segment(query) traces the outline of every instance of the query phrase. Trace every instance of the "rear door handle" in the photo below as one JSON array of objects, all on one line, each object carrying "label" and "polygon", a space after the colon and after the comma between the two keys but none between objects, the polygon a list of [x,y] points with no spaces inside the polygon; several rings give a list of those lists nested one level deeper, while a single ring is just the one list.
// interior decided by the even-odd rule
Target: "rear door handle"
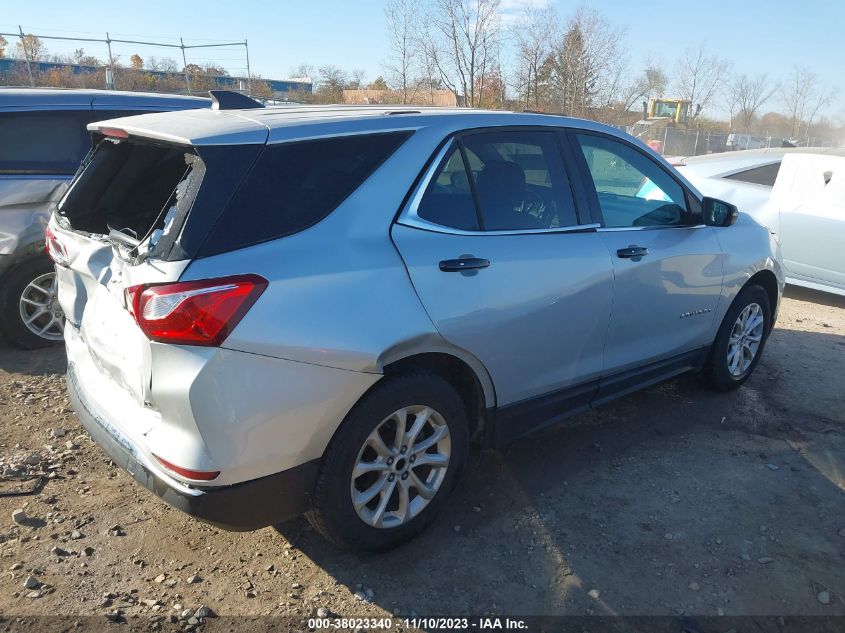
[{"label": "rear door handle", "polygon": [[448,272],[459,272],[467,270],[480,269],[485,268],[490,266],[490,261],[486,259],[473,257],[462,257],[464,258],[444,260],[439,262],[439,267],[441,271]]},{"label": "rear door handle", "polygon": [[636,246],[633,245],[628,247],[619,249],[617,251],[617,256],[620,258],[639,258],[645,256],[649,254],[648,248]]}]

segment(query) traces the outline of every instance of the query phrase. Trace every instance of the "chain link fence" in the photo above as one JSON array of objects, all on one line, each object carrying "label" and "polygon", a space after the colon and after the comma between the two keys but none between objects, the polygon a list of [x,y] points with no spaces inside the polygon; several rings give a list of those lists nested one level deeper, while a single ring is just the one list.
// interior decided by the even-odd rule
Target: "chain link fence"
[{"label": "chain link fence", "polygon": [[698,129],[688,129],[664,126],[652,127],[644,131],[637,130],[631,127],[626,130],[656,151],[666,156],[691,156],[737,150],[789,147],[824,147],[836,145],[831,140],[818,137],[807,137],[799,139],[791,139],[775,136],[760,136],[742,133],[729,133]]},{"label": "chain link fence", "polygon": [[[200,68],[195,64],[189,64],[187,54],[194,51],[235,47],[243,47],[245,55],[246,91],[251,93],[252,85],[252,76],[250,68],[248,40],[229,42],[220,42],[196,44],[185,44],[183,38],[179,37],[179,43],[147,41],[113,38],[106,31],[105,38],[87,37],[76,37],[26,33],[20,25],[17,32],[0,32],[0,36],[8,38],[11,43],[16,38],[19,42],[19,48],[23,53],[24,59],[14,66],[6,68],[6,72],[18,70],[26,72],[26,81],[32,88],[39,84],[39,76],[43,70],[55,70],[60,67],[67,67],[73,73],[84,72],[84,65],[47,61],[36,57],[33,50],[38,42],[45,40],[71,42],[75,45],[84,43],[105,45],[108,56],[105,64],[101,64],[105,80],[105,88],[116,89],[115,74],[124,70],[118,62],[120,55],[113,53],[113,45],[120,46],[145,47],[163,48],[171,51],[180,50],[183,64],[181,72],[177,70],[165,72],[148,71],[170,76],[181,76],[188,94],[196,92],[191,67]],[[134,86],[130,89],[139,89]]]}]

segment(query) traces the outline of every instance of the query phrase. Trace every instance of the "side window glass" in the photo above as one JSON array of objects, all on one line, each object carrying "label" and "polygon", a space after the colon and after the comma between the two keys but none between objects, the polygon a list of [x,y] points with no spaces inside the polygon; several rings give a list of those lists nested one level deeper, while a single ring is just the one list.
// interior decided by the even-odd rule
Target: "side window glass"
[{"label": "side window glass", "polygon": [[596,190],[605,225],[609,227],[678,226],[692,223],[692,217],[688,210],[683,188],[662,168],[636,149],[608,138],[590,135],[575,135],[584,156]]},{"label": "side window glass", "polygon": [[773,187],[778,175],[781,163],[778,162],[745,170],[725,176],[725,178],[764,186]]},{"label": "side window glass", "polygon": [[226,252],[297,233],[327,217],[364,183],[410,136],[411,132],[388,132],[388,133],[331,137],[295,142],[268,144],[235,193],[203,246],[202,254]]},{"label": "side window glass", "polygon": [[93,120],[91,111],[31,111],[0,114],[0,173],[14,174],[20,173],[73,175],[81,161],[91,148],[91,140],[85,126]]},{"label": "side window glass", "polygon": [[478,200],[484,230],[551,229],[578,224],[573,200],[556,136],[551,132],[526,131],[522,132],[486,132],[467,136],[463,139]]},{"label": "side window glass", "polygon": [[417,209],[417,215],[421,218],[438,225],[461,230],[479,230],[478,219],[467,173],[458,144],[454,143],[452,148],[441,164],[439,171],[429,185]]}]

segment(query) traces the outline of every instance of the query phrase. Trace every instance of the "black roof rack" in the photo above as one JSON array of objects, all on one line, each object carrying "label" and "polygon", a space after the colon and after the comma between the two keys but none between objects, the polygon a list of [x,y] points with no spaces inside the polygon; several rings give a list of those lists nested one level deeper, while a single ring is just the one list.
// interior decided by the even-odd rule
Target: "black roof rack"
[{"label": "black roof rack", "polygon": [[228,90],[210,90],[209,94],[212,100],[212,109],[217,110],[250,109],[266,107],[262,103],[239,92]]}]

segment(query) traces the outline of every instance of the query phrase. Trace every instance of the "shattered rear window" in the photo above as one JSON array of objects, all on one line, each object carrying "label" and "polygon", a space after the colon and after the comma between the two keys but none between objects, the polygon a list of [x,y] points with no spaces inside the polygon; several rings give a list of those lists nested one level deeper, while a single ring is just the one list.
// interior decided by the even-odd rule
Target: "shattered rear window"
[{"label": "shattered rear window", "polygon": [[72,229],[89,233],[107,235],[112,228],[142,241],[152,238],[156,240],[172,233],[185,217],[200,186],[205,170],[202,160],[189,148],[152,143],[106,139],[101,141],[85,161],[81,170],[58,207],[59,214],[66,218]]}]

